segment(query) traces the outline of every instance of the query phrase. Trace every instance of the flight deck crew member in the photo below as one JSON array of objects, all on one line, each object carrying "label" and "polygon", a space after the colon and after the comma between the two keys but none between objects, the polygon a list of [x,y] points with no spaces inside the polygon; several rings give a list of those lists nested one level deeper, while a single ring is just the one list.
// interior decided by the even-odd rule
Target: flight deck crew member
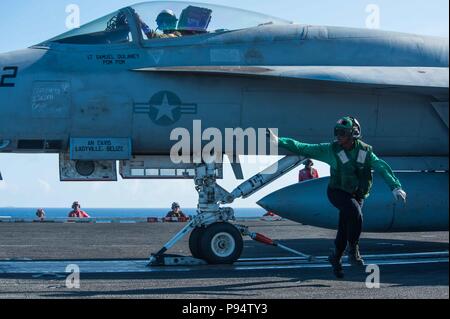
[{"label": "flight deck crew member", "polygon": [[38,217],[40,221],[44,221],[46,215],[44,209],[40,208],[36,211],[36,216]]},{"label": "flight deck crew member", "polygon": [[380,174],[391,189],[396,200],[402,199],[406,203],[406,194],[403,190],[401,184],[388,164],[376,156],[370,146],[361,141],[361,127],[356,119],[348,116],[339,120],[335,127],[334,134],[337,140],[333,143],[315,144],[305,144],[289,138],[279,138],[270,130],[271,140],[281,147],[300,155],[327,163],[331,168],[331,176],[327,194],[330,201],[339,211],[339,224],[335,244],[335,250],[329,257],[329,261],[333,267],[334,274],[339,278],[343,278],[342,258],[348,243],[349,247],[348,254],[350,264],[359,266],[364,264],[359,251],[359,243],[363,221],[362,209],[364,201],[370,194],[373,178],[372,169]]},{"label": "flight deck crew member", "polygon": [[166,218],[187,218],[187,216],[182,212],[179,204],[175,202],[174,204],[173,202],[171,209],[166,216]]},{"label": "flight deck crew member", "polygon": [[312,160],[309,159],[304,163],[305,167],[304,169],[300,170],[299,175],[299,182],[303,182],[308,180],[320,178],[319,177],[318,171],[314,168],[313,167],[314,164]]},{"label": "flight deck crew member", "polygon": [[90,217],[85,211],[81,210],[81,207],[78,201],[77,201],[72,204],[72,209],[73,209],[69,214],[69,218],[90,218]]}]

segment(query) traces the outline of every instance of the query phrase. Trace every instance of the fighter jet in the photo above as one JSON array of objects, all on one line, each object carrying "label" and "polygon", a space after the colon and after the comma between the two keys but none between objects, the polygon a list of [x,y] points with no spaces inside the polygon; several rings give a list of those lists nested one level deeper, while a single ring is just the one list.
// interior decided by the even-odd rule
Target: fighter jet
[{"label": "fighter jet", "polygon": [[[217,180],[223,178],[221,157],[226,154],[235,159],[240,155],[262,155],[267,145],[220,150],[216,161],[182,161],[176,164],[170,157],[179,132],[194,135],[203,128],[216,128],[216,135],[226,135],[228,129],[251,129],[279,128],[279,136],[287,136],[309,143],[319,143],[333,139],[332,127],[338,118],[349,115],[358,118],[364,129],[364,140],[397,171],[408,171],[399,175],[410,198],[406,206],[399,207],[381,193],[389,193],[380,182],[367,204],[365,229],[376,231],[406,231],[448,229],[448,114],[449,62],[448,39],[376,30],[304,25],[257,13],[215,5],[181,2],[148,2],[124,8],[88,24],[23,50],[0,55],[0,153],[59,153],[61,181],[117,181],[116,162],[124,179],[192,179],[199,194],[198,214],[155,255],[153,261],[157,260],[182,237],[190,232],[190,248],[193,255],[213,263],[232,263],[239,258],[243,245],[239,229],[229,222],[234,218],[233,209],[226,205],[241,197],[248,197],[302,163],[304,159],[289,153],[275,165],[248,180],[231,192],[219,187]],[[337,215],[325,202],[326,179],[291,186],[260,201],[261,205],[293,220],[323,227],[335,228]],[[191,139],[189,156],[195,157],[195,146],[208,144],[211,135],[202,140]],[[242,169],[237,161],[232,161],[235,177],[243,179]]]}]

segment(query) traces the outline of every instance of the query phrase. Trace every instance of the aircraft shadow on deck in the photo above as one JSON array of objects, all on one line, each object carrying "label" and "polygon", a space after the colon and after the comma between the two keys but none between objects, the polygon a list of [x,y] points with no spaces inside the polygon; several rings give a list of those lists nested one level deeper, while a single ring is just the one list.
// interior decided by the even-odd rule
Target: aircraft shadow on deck
[{"label": "aircraft shadow on deck", "polygon": [[[321,268],[317,269],[299,269],[281,270],[265,271],[230,273],[222,270],[202,273],[163,274],[159,273],[155,276],[105,276],[101,277],[82,276],[81,280],[107,280],[104,289],[87,291],[83,290],[45,291],[33,292],[43,297],[60,298],[76,297],[75,298],[89,297],[142,296],[155,297],[163,295],[194,295],[230,297],[258,297],[260,292],[267,291],[284,291],[288,289],[303,289],[310,288],[323,289],[332,288],[336,285],[342,285],[341,281],[334,278],[329,268]],[[448,263],[446,264],[381,266],[381,284],[393,287],[448,286]],[[163,280],[178,278],[203,280],[208,279],[207,283],[191,281],[183,287],[183,283],[178,283],[176,287],[155,287],[139,289],[108,290],[107,282],[111,280],[128,279],[144,279],[144,277]],[[363,269],[354,269],[346,268],[346,277],[343,281],[350,284],[361,283],[361,288],[365,288],[366,274]],[[226,284],[214,284],[214,279],[221,280],[231,277],[237,279],[242,279],[240,283]],[[244,282],[250,278],[262,278],[257,282]],[[28,290],[21,293],[29,293]],[[4,293],[0,292],[0,297]]]}]

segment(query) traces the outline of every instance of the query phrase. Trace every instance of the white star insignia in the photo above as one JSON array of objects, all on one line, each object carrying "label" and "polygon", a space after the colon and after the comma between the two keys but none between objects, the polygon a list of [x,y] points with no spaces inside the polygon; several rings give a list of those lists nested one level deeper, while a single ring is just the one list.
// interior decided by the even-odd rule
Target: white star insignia
[{"label": "white star insignia", "polygon": [[152,105],[152,107],[156,108],[158,111],[155,121],[159,120],[165,116],[171,120],[172,121],[174,121],[174,117],[173,114],[174,110],[180,107],[179,105],[170,105],[168,99],[167,94],[164,94],[163,101],[162,99],[162,104],[158,105]]}]

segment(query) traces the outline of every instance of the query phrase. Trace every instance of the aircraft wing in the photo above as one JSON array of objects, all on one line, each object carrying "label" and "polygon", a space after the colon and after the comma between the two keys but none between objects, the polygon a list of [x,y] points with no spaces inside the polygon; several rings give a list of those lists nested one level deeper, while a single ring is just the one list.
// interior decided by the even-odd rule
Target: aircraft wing
[{"label": "aircraft wing", "polygon": [[333,83],[338,83],[378,88],[399,89],[411,89],[417,93],[421,92],[448,96],[449,80],[449,69],[437,67],[383,67],[371,66],[367,67],[341,66],[179,66],[177,67],[156,67],[136,69],[133,71],[146,72],[156,72],[185,74],[238,76],[265,77],[292,79]]}]

